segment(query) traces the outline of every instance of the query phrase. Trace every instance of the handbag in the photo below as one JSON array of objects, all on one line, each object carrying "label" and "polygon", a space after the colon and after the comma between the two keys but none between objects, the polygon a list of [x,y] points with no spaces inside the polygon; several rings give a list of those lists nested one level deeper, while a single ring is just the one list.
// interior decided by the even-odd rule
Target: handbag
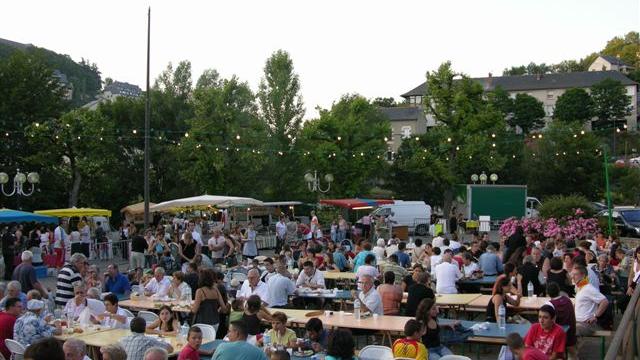
[{"label": "handbag", "polygon": [[458,323],[453,329],[450,327],[442,327],[440,333],[440,338],[441,342],[446,346],[465,343],[468,338],[474,335],[473,330],[465,327]]}]

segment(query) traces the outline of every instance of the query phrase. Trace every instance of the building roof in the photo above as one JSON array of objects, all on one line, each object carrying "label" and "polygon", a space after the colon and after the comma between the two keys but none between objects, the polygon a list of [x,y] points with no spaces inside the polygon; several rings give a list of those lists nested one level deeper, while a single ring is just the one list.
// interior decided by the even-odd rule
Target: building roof
[{"label": "building roof", "polygon": [[619,58],[614,56],[606,55],[601,55],[598,55],[613,65],[624,66],[628,66],[628,64],[627,64]]},{"label": "building roof", "polygon": [[381,112],[387,116],[390,121],[399,120],[407,120],[418,119],[422,110],[418,107],[412,106],[406,107],[383,107],[379,108]]},{"label": "building roof", "polygon": [[[637,83],[630,79],[622,73],[618,71],[591,71],[587,72],[580,72],[558,73],[535,75],[524,75],[493,77],[473,78],[471,79],[481,84],[486,92],[494,89],[499,86],[508,91],[544,90],[549,89],[584,88],[588,88],[601,81],[607,79],[619,80],[624,85],[637,85]],[[402,97],[417,96],[424,95],[426,82],[400,96]]]},{"label": "building roof", "polygon": [[110,84],[105,86],[103,92],[109,92],[113,95],[125,96],[132,97],[137,97],[141,95],[142,91],[137,85],[130,84],[125,82],[114,81],[114,82]]},{"label": "building roof", "polygon": [[61,85],[66,86],[71,85],[66,75],[57,69],[54,69],[52,73],[52,76],[56,78]]}]

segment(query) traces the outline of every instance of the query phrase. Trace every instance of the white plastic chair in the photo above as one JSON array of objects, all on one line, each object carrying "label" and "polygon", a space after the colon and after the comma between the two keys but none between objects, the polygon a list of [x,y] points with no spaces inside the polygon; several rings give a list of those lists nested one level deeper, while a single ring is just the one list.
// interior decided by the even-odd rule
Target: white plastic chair
[{"label": "white plastic chair", "polygon": [[127,309],[123,308],[120,308],[125,314],[126,317],[131,318],[135,317],[135,316],[132,312]]},{"label": "white plastic chair", "polygon": [[394,360],[393,352],[391,348],[385,346],[375,345],[368,345],[363,348],[360,352],[358,356],[359,360]]},{"label": "white plastic chair", "polygon": [[147,322],[145,323],[150,324],[157,320],[159,318],[158,315],[152,312],[148,311],[139,311],[138,314],[138,316],[142,318]]},{"label": "white plastic chair", "polygon": [[233,279],[237,279],[240,283],[245,281],[247,278],[247,274],[239,272],[235,272],[233,273],[232,273],[231,277],[232,281]]},{"label": "white plastic chair", "polygon": [[22,360],[23,358],[24,353],[26,349],[25,346],[20,343],[19,342],[12,339],[5,339],[5,344],[11,353],[11,359],[14,360]]},{"label": "white plastic chair", "polygon": [[216,338],[216,329],[211,325],[199,323],[191,326],[196,326],[202,330],[203,339],[203,343],[211,341],[214,341]]},{"label": "white plastic chair", "polygon": [[468,357],[459,355],[446,355],[440,358],[442,360],[472,360]]}]

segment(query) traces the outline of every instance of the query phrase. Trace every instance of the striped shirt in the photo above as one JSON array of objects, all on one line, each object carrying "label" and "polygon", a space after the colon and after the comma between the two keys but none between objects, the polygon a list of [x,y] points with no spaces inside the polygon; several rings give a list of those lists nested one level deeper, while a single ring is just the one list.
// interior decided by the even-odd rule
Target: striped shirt
[{"label": "striped shirt", "polygon": [[82,277],[78,271],[77,271],[76,267],[68,263],[58,272],[57,278],[56,291],[55,304],[58,306],[65,306],[69,300],[73,298],[74,294],[73,283],[80,281],[82,281]]}]

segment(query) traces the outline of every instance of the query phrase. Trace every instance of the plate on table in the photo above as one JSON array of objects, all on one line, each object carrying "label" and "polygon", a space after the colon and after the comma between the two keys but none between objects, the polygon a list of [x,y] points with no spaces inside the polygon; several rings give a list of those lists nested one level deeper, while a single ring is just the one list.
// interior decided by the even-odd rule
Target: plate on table
[{"label": "plate on table", "polygon": [[295,351],[292,353],[294,356],[301,357],[309,357],[313,355],[314,353],[314,351],[310,349],[308,350],[299,350]]}]

